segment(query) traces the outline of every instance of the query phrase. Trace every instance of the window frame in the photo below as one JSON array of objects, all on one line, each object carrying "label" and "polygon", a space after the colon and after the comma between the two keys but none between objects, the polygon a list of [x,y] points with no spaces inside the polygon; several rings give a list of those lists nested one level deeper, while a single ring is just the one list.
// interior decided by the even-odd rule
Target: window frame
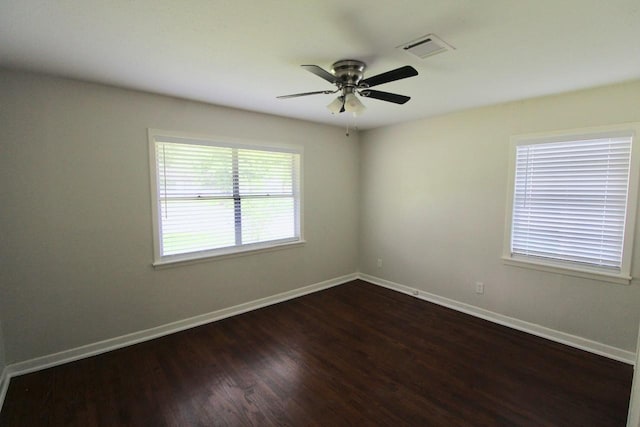
[{"label": "window frame", "polygon": [[[507,265],[596,280],[620,284],[630,284],[632,279],[631,274],[633,255],[638,197],[638,183],[640,168],[640,153],[637,139],[640,134],[640,122],[612,125],[515,135],[510,137],[509,148],[509,161],[505,219],[505,225],[502,260]],[[595,268],[546,259],[511,255],[511,248],[514,202],[516,163],[516,150],[519,145],[528,145],[542,143],[560,142],[583,139],[592,139],[613,136],[619,136],[623,133],[630,134],[632,139],[625,224],[623,239],[622,260],[620,272],[610,272]]]},{"label": "window frame", "polygon": [[[303,147],[299,145],[221,136],[205,135],[148,128],[148,146],[150,173],[151,205],[153,233],[153,260],[152,265],[157,268],[226,258],[282,249],[305,244],[304,231],[303,162],[304,158]],[[156,142],[170,142],[199,145],[270,151],[290,152],[298,155],[298,168],[297,181],[294,185],[294,192],[295,226],[297,230],[297,237],[211,249],[171,255],[162,255],[161,244],[161,209],[159,193],[160,172],[157,166]]]}]

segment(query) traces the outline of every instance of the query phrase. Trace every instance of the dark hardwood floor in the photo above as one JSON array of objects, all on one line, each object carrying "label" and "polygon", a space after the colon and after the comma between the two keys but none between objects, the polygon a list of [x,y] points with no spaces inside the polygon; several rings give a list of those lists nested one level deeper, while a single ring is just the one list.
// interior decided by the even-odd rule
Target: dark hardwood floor
[{"label": "dark hardwood floor", "polygon": [[280,425],[303,426],[378,425],[459,426],[624,426],[632,378],[631,366],[538,338],[360,281],[355,282],[172,335],[83,360],[12,379],[0,418],[1,426],[215,426]]}]

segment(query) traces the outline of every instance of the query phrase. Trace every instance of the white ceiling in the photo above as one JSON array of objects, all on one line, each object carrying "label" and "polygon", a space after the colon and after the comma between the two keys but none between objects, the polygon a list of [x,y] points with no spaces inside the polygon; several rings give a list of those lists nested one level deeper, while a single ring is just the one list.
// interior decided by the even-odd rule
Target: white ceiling
[{"label": "white ceiling", "polygon": [[[365,78],[408,64],[419,70],[419,76],[375,87],[413,97],[405,106],[365,98],[366,112],[356,120],[359,128],[367,129],[468,108],[640,78],[640,0],[413,0],[379,1],[363,0],[109,0],[0,0],[0,66],[35,71],[181,97],[216,104],[342,126],[354,120],[346,114],[332,116],[325,107],[336,96],[320,95],[283,100],[276,99],[276,95],[330,89],[332,85],[298,66],[312,63],[329,70],[333,62],[340,59],[359,59],[369,64]],[[399,45],[433,32],[457,49],[421,60],[395,48]]]}]

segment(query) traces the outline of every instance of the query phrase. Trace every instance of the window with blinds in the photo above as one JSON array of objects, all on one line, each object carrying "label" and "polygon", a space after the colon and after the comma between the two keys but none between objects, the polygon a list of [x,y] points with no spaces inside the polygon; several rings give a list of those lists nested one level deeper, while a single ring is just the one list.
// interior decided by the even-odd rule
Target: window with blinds
[{"label": "window with blinds", "polygon": [[156,136],[152,140],[154,157],[157,228],[157,261],[168,260],[176,258],[212,256],[300,241],[300,194],[299,183],[301,154],[297,150],[278,147],[258,147],[172,137]]},{"label": "window with blinds", "polygon": [[618,134],[565,138],[557,141],[547,139],[540,141],[519,141],[515,147],[515,168],[510,248],[510,254],[513,259],[523,258],[541,262],[549,261],[553,263],[617,274],[624,271],[625,232],[627,227],[632,140],[632,134]]}]

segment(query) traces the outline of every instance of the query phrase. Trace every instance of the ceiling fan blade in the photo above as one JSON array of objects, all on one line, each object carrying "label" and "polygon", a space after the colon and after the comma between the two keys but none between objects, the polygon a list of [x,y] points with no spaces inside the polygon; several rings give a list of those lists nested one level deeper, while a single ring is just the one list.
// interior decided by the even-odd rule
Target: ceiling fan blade
[{"label": "ceiling fan blade", "polygon": [[361,91],[360,94],[365,97],[381,100],[398,104],[403,104],[410,100],[410,97],[402,95],[386,92],[366,89]]},{"label": "ceiling fan blade", "polygon": [[277,96],[278,99],[285,99],[304,96],[320,94],[330,94],[335,93],[335,91],[325,90],[323,91],[318,91],[302,93],[294,94],[289,95]]},{"label": "ceiling fan blade", "polygon": [[360,82],[359,86],[371,87],[390,82],[418,75],[417,70],[410,66],[405,66],[380,74],[376,75],[372,77],[365,79]]},{"label": "ceiling fan blade", "polygon": [[335,84],[337,80],[335,76],[322,68],[316,65],[301,65],[301,67],[333,84]]}]

